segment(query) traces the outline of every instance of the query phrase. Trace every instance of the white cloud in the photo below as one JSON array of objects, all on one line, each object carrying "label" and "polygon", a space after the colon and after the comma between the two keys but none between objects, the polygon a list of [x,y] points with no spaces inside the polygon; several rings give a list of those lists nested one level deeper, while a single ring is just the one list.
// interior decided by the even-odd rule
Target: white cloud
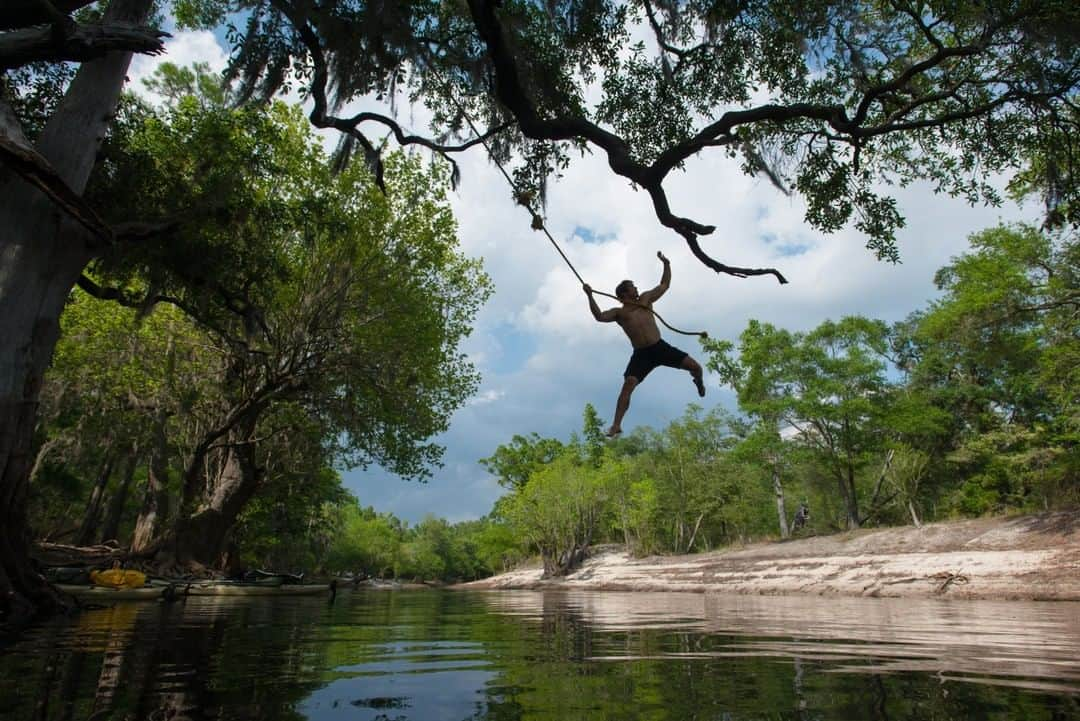
[{"label": "white cloud", "polygon": [[469,405],[474,406],[484,405],[498,401],[505,396],[505,391],[489,389],[487,390],[482,390],[468,402]]},{"label": "white cloud", "polygon": [[198,62],[206,62],[210,67],[211,72],[219,73],[223,71],[229,58],[210,31],[178,31],[166,42],[165,53],[157,56],[137,55],[133,58],[128,74],[128,88],[153,100],[155,96],[144,87],[143,80],[150,77],[162,62],[169,62],[181,67],[186,67]]}]

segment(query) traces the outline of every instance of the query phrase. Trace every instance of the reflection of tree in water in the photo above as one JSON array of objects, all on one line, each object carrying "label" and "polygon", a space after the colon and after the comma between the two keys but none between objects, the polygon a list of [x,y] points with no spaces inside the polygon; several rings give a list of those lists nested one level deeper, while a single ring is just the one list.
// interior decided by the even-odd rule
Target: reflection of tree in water
[{"label": "reflection of tree in water", "polygon": [[148,649],[153,657],[146,659],[147,674],[141,685],[137,718],[178,721],[220,717],[224,711],[229,718],[282,721],[303,718],[292,708],[318,684],[300,682],[301,669],[305,661],[310,661],[301,647],[305,625],[294,606],[272,604],[231,605],[225,613],[212,612],[193,628],[192,621],[201,617],[190,610],[180,618],[175,614],[163,616],[158,643]]},{"label": "reflection of tree in water", "polygon": [[531,606],[526,603],[504,605],[509,614],[497,616],[499,627],[484,626],[476,638],[497,651],[499,676],[488,688],[472,719],[476,721],[515,721],[519,719],[695,719],[815,721],[870,719],[877,721],[950,721],[961,718],[983,718],[1007,708],[1000,718],[1048,721],[1079,718],[1076,698],[1063,694],[1049,699],[1027,690],[946,680],[928,673],[852,673],[859,662],[838,674],[827,642],[822,643],[820,655],[806,638],[801,653],[757,652],[756,643],[776,648],[770,639],[728,635],[687,628],[649,628],[627,623],[623,629],[617,616],[592,613],[588,601],[546,593]]},{"label": "reflection of tree in water", "polygon": [[182,705],[155,692],[160,657],[164,654],[175,655],[177,650],[167,642],[170,619],[175,616],[169,608],[119,604],[111,608],[83,612],[73,626],[54,625],[46,643],[56,651],[47,655],[43,672],[28,682],[36,684],[37,698],[34,721],[62,721],[106,718],[117,719],[184,718],[168,710]]},{"label": "reflection of tree in water", "polygon": [[[73,718],[77,697],[77,689],[85,664],[85,654],[77,654],[69,652],[57,652],[46,656],[41,675],[42,680],[36,698],[34,719],[44,721],[51,719],[66,721]],[[52,632],[49,637],[50,645],[56,642],[58,633]]]},{"label": "reflection of tree in water", "polygon": [[806,721],[807,717],[807,702],[804,695],[803,688],[803,677],[804,671],[802,659],[794,656],[793,661],[794,674],[793,679],[793,690],[795,698],[795,712],[797,721]]},{"label": "reflection of tree in water", "polygon": [[[253,613],[251,608],[233,607],[228,614],[200,614],[185,612],[184,606],[119,604],[113,609],[84,612],[73,626],[57,624],[38,643],[57,649],[45,655],[34,677],[23,681],[33,686],[33,721],[84,721],[88,718],[175,721],[218,718],[225,709],[229,718],[282,721],[303,718],[291,709],[312,690],[316,683],[272,683],[279,679],[295,680],[303,653],[298,649],[304,624],[288,610],[264,604]],[[256,636],[251,633],[251,624],[266,630]]]},{"label": "reflection of tree in water", "polygon": [[[33,719],[43,721],[80,719],[90,716],[105,716],[113,710],[115,693],[125,681],[126,661],[136,623],[137,609],[128,603],[111,608],[85,612],[79,617],[74,629],[57,624],[51,626],[45,640],[47,647],[55,650],[45,655],[44,665],[38,676]],[[82,639],[78,648],[72,649],[68,644],[72,637]],[[95,666],[98,670],[96,681],[91,679]],[[92,656],[97,654],[102,655],[99,662]]]},{"label": "reflection of tree in water", "polygon": [[567,604],[563,598],[556,594],[544,594],[543,598],[539,648],[550,654],[549,660],[559,662],[579,662],[592,654],[592,627],[585,619],[583,614],[579,609]]},{"label": "reflection of tree in water", "polygon": [[135,712],[134,717],[157,721],[183,721],[199,718],[205,704],[204,691],[210,676],[210,658],[223,637],[224,620],[216,615],[206,627],[179,629],[178,614],[171,609],[163,607],[153,619],[157,623],[152,632],[159,643],[142,645],[144,656],[140,665],[141,672],[136,683]]},{"label": "reflection of tree in water", "polygon": [[[950,721],[964,717],[1060,721],[1080,718],[1076,696],[957,681],[923,672],[881,673],[873,655],[850,657],[831,641],[780,643],[777,638],[731,635],[680,622],[679,615],[631,618],[619,605],[588,595],[540,594],[493,601],[507,613],[495,613],[466,593],[357,594],[331,608],[315,604],[215,604],[197,599],[173,606],[141,605],[133,617],[118,609],[84,615],[76,624],[52,624],[33,641],[0,654],[0,692],[13,688],[19,704],[0,698],[0,719],[44,721],[245,719],[292,720],[320,707],[328,718],[424,721],[443,703],[455,708],[448,721],[660,719],[827,721],[858,718],[879,721]],[[668,625],[653,628],[640,618],[657,618]],[[14,675],[20,679],[17,687],[3,683]],[[329,705],[340,698],[340,713]]]},{"label": "reflection of tree in water", "polygon": [[531,719],[593,718],[591,714],[583,717],[581,706],[591,698],[602,705],[602,693],[596,683],[597,675],[584,661],[593,654],[594,627],[586,621],[583,611],[568,603],[562,594],[539,593],[536,607],[529,607],[527,617],[518,617],[487,613],[479,615],[471,633],[473,640],[481,642],[497,660],[498,679],[482,689],[483,699],[477,702],[471,721],[516,721],[526,716]]}]

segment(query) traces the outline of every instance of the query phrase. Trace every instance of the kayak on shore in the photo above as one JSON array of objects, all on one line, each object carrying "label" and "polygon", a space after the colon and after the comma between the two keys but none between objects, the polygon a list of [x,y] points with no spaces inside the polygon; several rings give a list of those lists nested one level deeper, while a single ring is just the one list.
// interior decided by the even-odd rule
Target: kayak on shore
[{"label": "kayak on shore", "polygon": [[56,588],[62,592],[77,598],[108,601],[133,600],[155,600],[163,597],[169,586],[152,585],[134,588],[120,588],[107,586],[72,584],[56,584]]},{"label": "kayak on shore", "polygon": [[89,598],[97,601],[146,600],[155,600],[165,598],[171,588],[173,596],[300,596],[326,594],[331,589],[329,584],[276,584],[261,582],[257,583],[218,581],[176,581],[172,582],[154,581],[150,585],[134,588],[122,588],[94,585],[70,584],[57,584],[57,589],[78,598]]},{"label": "kayak on shore", "polygon": [[330,589],[330,584],[282,584],[275,585],[258,582],[254,583],[221,581],[211,581],[209,582],[194,582],[176,585],[178,592],[192,596],[282,596],[315,595],[328,593]]}]

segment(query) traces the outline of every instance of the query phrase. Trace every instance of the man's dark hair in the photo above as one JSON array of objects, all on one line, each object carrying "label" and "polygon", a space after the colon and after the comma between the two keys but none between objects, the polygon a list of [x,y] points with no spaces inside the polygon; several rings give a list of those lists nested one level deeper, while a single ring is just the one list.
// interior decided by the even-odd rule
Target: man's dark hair
[{"label": "man's dark hair", "polygon": [[621,299],[624,293],[626,293],[633,284],[633,281],[629,280],[623,280],[617,285],[615,289],[615,293],[616,297]]}]

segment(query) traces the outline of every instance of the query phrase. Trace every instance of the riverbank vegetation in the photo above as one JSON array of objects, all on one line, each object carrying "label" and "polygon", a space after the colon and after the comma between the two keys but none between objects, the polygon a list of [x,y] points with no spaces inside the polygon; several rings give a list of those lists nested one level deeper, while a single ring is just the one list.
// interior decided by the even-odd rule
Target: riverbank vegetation
[{"label": "riverbank vegetation", "polygon": [[[130,96],[87,193],[131,200],[111,205],[118,218],[140,213],[139,204],[157,204],[160,212],[200,211],[183,232],[151,239],[92,263],[66,305],[55,359],[45,381],[28,509],[36,538],[75,545],[115,542],[157,568],[233,570],[256,566],[414,580],[470,580],[497,573],[535,553],[549,576],[565,574],[598,542],[621,542],[638,555],[705,551],[752,539],[828,533],[851,528],[1075,506],[1078,498],[1078,289],[1080,249],[1069,223],[991,228],[970,238],[970,249],[937,272],[940,297],[895,324],[852,316],[798,332],[751,320],[737,342],[709,339],[702,344],[707,364],[737,396],[739,414],[694,405],[664,428],[642,427],[614,442],[606,440],[598,411],[586,405],[581,431],[566,439],[517,434],[482,462],[507,490],[484,519],[454,524],[432,516],[414,525],[361,504],[342,487],[336,468],[378,461],[405,477],[424,478],[441,452],[427,441],[476,386],[476,373],[456,349],[491,286],[477,264],[456,254],[452,220],[441,197],[447,178],[408,156],[394,156],[385,197],[359,165],[336,174],[295,110],[276,103],[258,111],[232,109],[205,70],[164,66],[151,85],[166,101],[158,109]],[[211,172],[206,153],[232,159]],[[218,214],[222,197],[246,210]]]},{"label": "riverbank vegetation", "polygon": [[601,440],[602,421],[591,406],[585,408],[582,432],[566,440],[517,435],[484,462],[509,491],[492,511],[530,551],[541,554],[547,575],[565,574],[598,541],[622,541],[637,554],[698,552],[751,539],[829,533],[871,525],[914,524],[950,518],[1077,507],[1080,502],[1080,246],[1075,232],[1015,226],[992,228],[970,237],[970,249],[936,273],[940,297],[893,325],[865,317],[847,317],[798,332],[751,320],[737,342],[703,340],[708,364],[737,395],[739,414],[694,406],[662,429],[640,428],[612,443]]},{"label": "riverbank vegetation", "polygon": [[479,263],[458,253],[454,220],[444,200],[447,174],[403,153],[386,158],[390,173],[381,189],[364,166],[334,167],[297,108],[275,103],[259,108],[233,108],[204,71],[165,67],[154,80],[166,102],[159,108],[129,96],[86,192],[110,210],[110,221],[143,216],[184,217],[180,226],[152,229],[137,242],[112,246],[87,268],[65,306],[54,360],[44,381],[28,499],[30,526],[39,538],[77,544],[114,541],[131,548],[133,556],[160,569],[227,568],[254,562],[306,567],[326,552],[347,497],[334,468],[378,463],[403,477],[423,479],[437,463],[443,450],[429,439],[446,429],[451,413],[473,393],[479,376],[459,348],[491,286]]}]

